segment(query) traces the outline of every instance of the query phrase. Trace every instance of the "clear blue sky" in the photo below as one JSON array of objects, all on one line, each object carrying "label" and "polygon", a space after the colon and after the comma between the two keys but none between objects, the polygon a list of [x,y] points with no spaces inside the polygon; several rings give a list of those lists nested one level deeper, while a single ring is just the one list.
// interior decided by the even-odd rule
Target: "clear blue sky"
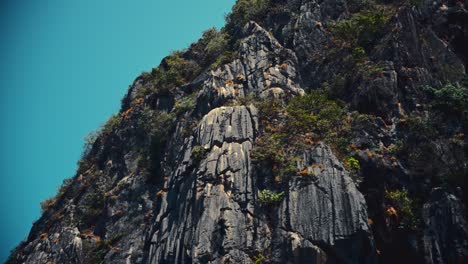
[{"label": "clear blue sky", "polygon": [[131,0],[81,0],[77,1],[53,0],[0,0],[0,108],[1,113],[0,202],[1,215],[0,232],[0,262],[4,261],[11,249],[27,236],[32,224],[40,215],[40,201],[56,194],[57,188],[64,178],[73,177],[83,144],[83,137],[106,121],[108,117],[119,109],[121,99],[132,82],[140,73],[158,65],[161,59],[172,50],[185,48],[200,37],[202,32],[212,26],[221,27],[224,23],[224,16],[230,9],[235,0]]}]

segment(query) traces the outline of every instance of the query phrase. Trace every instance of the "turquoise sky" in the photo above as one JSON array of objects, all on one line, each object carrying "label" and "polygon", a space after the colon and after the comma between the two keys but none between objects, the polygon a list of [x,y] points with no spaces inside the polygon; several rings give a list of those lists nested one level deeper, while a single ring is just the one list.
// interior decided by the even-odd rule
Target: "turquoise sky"
[{"label": "turquoise sky", "polygon": [[40,201],[56,194],[57,188],[64,178],[72,177],[83,146],[83,137],[106,121],[108,117],[119,109],[121,99],[132,82],[140,73],[158,65],[161,59],[172,50],[184,48],[200,37],[202,32],[212,26],[221,27],[224,23],[224,16],[233,4],[234,0],[85,0],[0,0],[0,110],[1,115],[0,208],[2,213],[0,227],[0,261],[4,261],[11,249],[27,236],[32,224],[40,215]]}]

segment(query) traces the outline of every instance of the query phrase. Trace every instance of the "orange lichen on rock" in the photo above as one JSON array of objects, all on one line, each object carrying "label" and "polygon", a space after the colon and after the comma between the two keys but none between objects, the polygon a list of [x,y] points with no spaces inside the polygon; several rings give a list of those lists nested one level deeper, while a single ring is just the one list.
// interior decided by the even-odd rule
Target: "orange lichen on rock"
[{"label": "orange lichen on rock", "polygon": [[372,152],[368,149],[366,149],[366,151],[368,158],[372,158],[375,157],[375,153]]},{"label": "orange lichen on rock", "polygon": [[396,209],[392,207],[388,207],[390,208],[387,208],[386,213],[388,216],[397,217],[398,217],[398,215]]},{"label": "orange lichen on rock", "polygon": [[282,182],[281,178],[282,177],[278,175],[274,177],[274,180],[276,184],[280,184]]},{"label": "orange lichen on rock", "polygon": [[305,142],[311,145],[314,145],[315,144],[314,140],[313,140],[309,138],[305,138]]},{"label": "orange lichen on rock", "polygon": [[305,168],[297,173],[299,174],[297,175],[301,176],[305,176],[309,175],[309,173],[308,168]]},{"label": "orange lichen on rock", "polygon": [[123,113],[122,112],[122,117],[123,119],[127,119],[130,114],[133,110],[133,107],[131,107],[128,109]]},{"label": "orange lichen on rock", "polygon": [[137,103],[138,105],[143,103],[144,102],[144,98],[140,98],[142,97],[138,98],[135,100],[136,105]]},{"label": "orange lichen on rock", "polygon": [[97,242],[100,242],[101,241],[101,237],[96,235],[92,233],[83,233],[79,235],[82,239],[86,239],[88,238],[93,239]]},{"label": "orange lichen on rock", "polygon": [[114,215],[115,216],[122,216],[124,213],[124,211],[122,210],[117,210]]}]

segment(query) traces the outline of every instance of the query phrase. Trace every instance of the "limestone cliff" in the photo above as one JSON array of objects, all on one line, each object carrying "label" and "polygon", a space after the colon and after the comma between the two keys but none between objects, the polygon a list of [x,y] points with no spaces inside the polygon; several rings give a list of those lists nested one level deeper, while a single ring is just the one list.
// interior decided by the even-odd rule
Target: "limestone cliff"
[{"label": "limestone cliff", "polygon": [[186,50],[172,54],[163,60],[159,66],[137,78],[122,101],[122,109],[89,141],[75,177],[66,181],[57,196],[43,203],[44,214],[34,225],[27,239],[13,251],[8,263],[396,263],[465,263],[468,257],[468,243],[465,206],[467,199],[467,139],[468,80],[466,74],[468,47],[468,6],[467,2],[439,0],[433,1],[287,0],[238,0],[222,31],[210,30]]}]

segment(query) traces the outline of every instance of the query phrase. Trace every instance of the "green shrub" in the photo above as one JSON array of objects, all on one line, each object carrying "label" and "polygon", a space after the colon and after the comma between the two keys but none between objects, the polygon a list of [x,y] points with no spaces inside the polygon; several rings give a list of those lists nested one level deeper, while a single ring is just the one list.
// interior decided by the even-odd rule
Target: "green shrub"
[{"label": "green shrub", "polygon": [[80,215],[80,224],[85,228],[95,225],[100,216],[102,215],[105,202],[105,198],[103,192],[99,190],[90,190],[82,199],[82,203],[80,207],[81,210]]},{"label": "green shrub", "polygon": [[235,53],[231,51],[226,51],[221,55],[219,56],[211,66],[210,68],[213,70],[214,70],[223,65],[233,61],[235,56]]},{"label": "green shrub", "polygon": [[284,192],[277,193],[267,189],[266,189],[259,191],[258,196],[260,202],[267,204],[275,204],[281,202],[282,199],[284,195]]},{"label": "green shrub", "polygon": [[468,112],[468,88],[461,85],[448,83],[440,88],[435,88],[427,86],[423,89],[428,93],[432,100],[431,103],[432,107],[441,111],[451,114],[460,114]]},{"label": "green shrub", "polygon": [[192,150],[192,154],[191,158],[193,162],[193,164],[195,164],[197,165],[206,157],[207,151],[203,146],[194,146]]},{"label": "green shrub", "polygon": [[348,169],[351,174],[358,174],[361,168],[359,161],[356,158],[352,157],[347,157],[345,160],[344,164],[346,168],[347,169]]},{"label": "green shrub", "polygon": [[412,230],[417,227],[417,219],[414,208],[414,204],[413,200],[409,196],[407,190],[403,189],[399,190],[387,191],[386,190],[385,197],[390,204],[396,208],[400,221],[401,225],[405,228]]},{"label": "green shrub", "polygon": [[205,55],[205,61],[209,61],[212,62],[227,50],[230,38],[228,34],[222,31],[219,31],[215,28],[211,28],[203,33],[203,37],[202,38],[205,45],[204,49]]},{"label": "green shrub", "polygon": [[100,132],[95,131],[91,131],[84,139],[84,143],[83,150],[81,156],[82,159],[86,158],[89,154],[94,144],[100,135]]},{"label": "green shrub", "polygon": [[287,107],[288,121],[288,126],[291,128],[292,132],[314,132],[318,134],[322,137],[325,137],[328,132],[339,129],[341,122],[345,115],[345,110],[334,101],[329,100],[327,95],[324,91],[316,90],[302,96],[297,96],[291,100]]},{"label": "green shrub", "polygon": [[46,212],[50,207],[54,205],[56,201],[54,197],[50,198],[49,198],[45,200],[40,203],[42,213]]},{"label": "green shrub", "polygon": [[174,113],[178,116],[182,114],[190,111],[194,109],[196,105],[196,93],[192,93],[192,94],[182,97],[181,99],[176,101],[174,107]]},{"label": "green shrub", "polygon": [[271,6],[270,0],[238,0],[233,7],[231,13],[227,15],[226,19],[227,23],[226,27],[228,32],[232,33],[238,29],[242,29],[245,24],[251,20],[258,22],[261,22],[265,17],[268,11]]},{"label": "green shrub", "polygon": [[175,121],[175,113],[169,113],[162,111],[154,110],[147,106],[144,106],[140,113],[140,117],[137,121],[137,126],[139,130],[143,133],[141,134],[150,135],[164,136],[168,134],[171,126],[169,125]]},{"label": "green shrub", "polygon": [[379,7],[374,7],[354,14],[348,19],[340,20],[330,25],[329,29],[335,38],[362,54],[363,50],[369,51],[380,37],[382,37],[385,32],[385,28],[391,16],[390,12],[387,9]]},{"label": "green shrub", "polygon": [[266,257],[261,253],[257,254],[257,255],[253,257],[254,263],[255,264],[261,264],[265,262],[266,261]]},{"label": "green shrub", "polygon": [[[149,165],[148,171],[151,177],[150,181],[159,182],[162,178],[163,173],[161,165],[161,161],[164,155],[166,144],[169,139],[171,134],[175,127],[176,116],[174,112],[170,113],[162,111],[157,111],[153,110],[148,107],[145,107],[138,122],[138,135],[147,152],[141,154],[149,157],[147,164]],[[147,142],[151,142],[148,149]]]},{"label": "green shrub", "polygon": [[271,162],[275,164],[282,164],[285,158],[284,148],[286,143],[287,138],[285,134],[277,133],[270,133],[258,138],[256,142],[256,146],[253,150],[251,154],[252,159],[259,161],[267,161]]},{"label": "green shrub", "polygon": [[159,67],[155,68],[151,73],[155,81],[154,85],[158,94],[166,94],[170,92],[173,88],[181,85],[196,77],[196,76],[201,70],[198,64],[191,60],[187,60],[182,57],[183,52],[177,51],[164,59]]},{"label": "green shrub", "polygon": [[293,97],[286,107],[280,100],[265,100],[256,104],[259,110],[259,119],[263,128],[263,132],[261,136],[257,138],[256,142],[251,154],[252,159],[255,163],[264,166],[272,166],[272,171],[275,177],[280,177],[279,179],[286,177],[297,175],[297,155],[312,145],[318,140],[323,140],[332,145],[335,150],[345,150],[349,144],[347,127],[343,125],[346,118],[346,109],[336,102],[328,99],[327,95],[324,91],[316,90],[303,96]]},{"label": "green shrub", "polygon": [[102,134],[109,134],[119,127],[121,122],[121,118],[119,114],[113,114],[108,120],[103,127],[102,132]]},{"label": "green shrub", "polygon": [[124,235],[123,233],[118,233],[118,234],[112,237],[108,240],[99,240],[96,244],[89,242],[86,241],[83,246],[83,250],[85,261],[85,263],[89,263],[94,264],[104,263],[105,256],[106,256],[115,245]]}]

